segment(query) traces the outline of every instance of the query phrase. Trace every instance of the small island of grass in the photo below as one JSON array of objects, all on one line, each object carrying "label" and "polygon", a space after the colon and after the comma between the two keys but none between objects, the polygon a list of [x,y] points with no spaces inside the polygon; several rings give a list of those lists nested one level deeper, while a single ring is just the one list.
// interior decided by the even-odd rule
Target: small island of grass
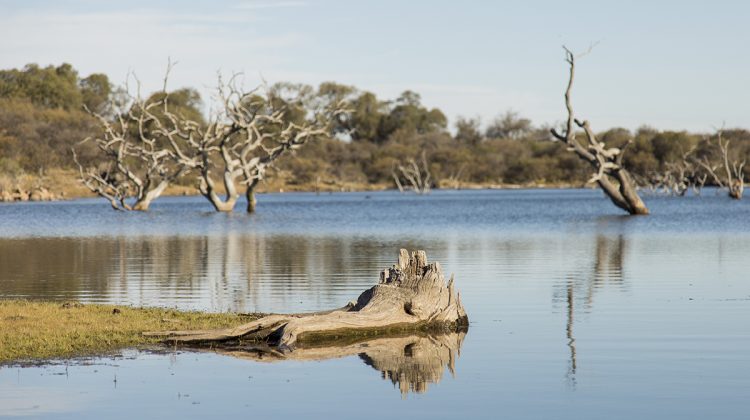
[{"label": "small island of grass", "polygon": [[260,316],[252,314],[208,313],[162,308],[138,308],[125,306],[18,300],[0,300],[0,364],[41,361],[59,358],[105,354],[126,348],[152,345],[160,342],[159,338],[142,336],[143,331],[169,329],[210,329],[228,327],[251,321]]}]

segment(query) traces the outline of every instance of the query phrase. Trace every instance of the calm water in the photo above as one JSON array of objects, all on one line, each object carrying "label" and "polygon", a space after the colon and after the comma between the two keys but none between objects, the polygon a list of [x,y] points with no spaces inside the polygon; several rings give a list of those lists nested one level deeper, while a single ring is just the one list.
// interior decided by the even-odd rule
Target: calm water
[{"label": "calm water", "polygon": [[116,357],[29,368],[0,368],[0,416],[79,418],[138,418],[288,415],[375,418],[395,414],[423,418],[685,418],[748,418],[750,397],[750,201],[735,202],[709,191],[703,197],[647,198],[652,217],[624,217],[595,190],[437,191],[426,197],[385,193],[263,195],[256,216],[215,214],[200,198],[169,198],[158,201],[150,214],[115,213],[99,200],[0,205],[0,295],[221,311],[291,312],[341,307],[376,281],[379,270],[393,263],[399,247],[423,249],[455,277],[472,324],[466,336],[394,338],[357,347],[330,349],[337,357],[314,361],[274,361],[247,355],[184,352],[153,354],[130,351]]}]

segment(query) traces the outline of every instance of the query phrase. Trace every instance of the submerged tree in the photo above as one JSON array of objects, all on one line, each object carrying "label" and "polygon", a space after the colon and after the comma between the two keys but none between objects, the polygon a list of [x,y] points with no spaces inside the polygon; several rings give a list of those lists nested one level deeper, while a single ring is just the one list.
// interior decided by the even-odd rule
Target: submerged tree
[{"label": "submerged tree", "polygon": [[[332,124],[343,111],[343,102],[336,100],[322,100],[310,96],[305,86],[279,85],[266,89],[263,95],[258,89],[248,92],[238,89],[233,77],[226,85],[220,81],[219,94],[222,109],[209,121],[204,130],[200,125],[190,125],[192,133],[185,133],[188,144],[193,148],[195,157],[183,156],[180,162],[187,168],[197,168],[199,172],[199,189],[202,195],[208,199],[217,211],[228,212],[233,210],[239,197],[238,189],[243,187],[247,202],[247,212],[254,212],[256,207],[255,191],[257,186],[265,177],[267,171],[275,161],[287,152],[297,149],[311,139],[331,135]],[[225,196],[221,198],[213,177],[214,171],[221,173]]]},{"label": "submerged tree", "polygon": [[411,189],[418,194],[429,194],[432,186],[432,175],[429,169],[429,164],[426,156],[426,152],[423,150],[419,160],[412,158],[407,159],[405,163],[400,162],[394,165],[392,173],[394,181],[401,192],[407,189]]},{"label": "submerged tree", "polygon": [[[715,137],[716,141],[715,151],[712,156],[704,156],[696,160],[711,176],[718,187],[728,189],[728,194],[730,198],[739,200],[742,198],[744,190],[744,168],[746,160],[733,157],[732,152],[729,147],[730,140],[723,137],[723,129],[719,129]],[[708,143],[711,139],[706,139]]]},{"label": "submerged tree", "polygon": [[116,114],[112,119],[99,111],[86,107],[87,112],[96,118],[101,127],[101,134],[85,138],[82,143],[93,143],[99,151],[99,161],[97,165],[85,167],[80,163],[75,149],[73,149],[73,158],[78,167],[81,182],[94,193],[108,200],[115,210],[147,211],[151,203],[163,193],[168,186],[187,172],[191,167],[177,163],[180,156],[184,155],[185,139],[182,134],[196,123],[172,112],[170,95],[166,89],[170,65],[161,91],[144,99],[140,94],[140,86],[135,96],[131,96],[125,88],[125,100],[112,106]]},{"label": "submerged tree", "polygon": [[[566,61],[569,65],[569,78],[565,95],[565,100],[568,116],[565,132],[562,134],[553,128],[551,132],[556,139],[566,144],[569,150],[575,153],[578,157],[587,162],[594,168],[596,174],[587,182],[596,182],[615,205],[631,214],[644,215],[650,212],[637,193],[635,182],[622,163],[624,150],[630,142],[621,148],[613,147],[606,147],[605,143],[599,141],[587,120],[582,121],[576,118],[572,106],[571,95],[575,72],[575,62],[576,56],[565,46]],[[587,142],[586,146],[582,145],[576,138],[576,126],[583,129]]]},{"label": "submerged tree", "polygon": [[694,195],[700,195],[702,189],[708,179],[708,175],[696,161],[694,157],[698,145],[693,145],[687,152],[681,153],[679,158],[674,158],[664,163],[663,169],[652,171],[648,176],[642,177],[638,184],[647,187],[654,193],[659,192],[669,195],[680,196],[685,196],[688,190],[692,189]]},{"label": "submerged tree", "polygon": [[[169,93],[166,89],[169,68],[162,90],[145,99],[128,96],[122,112],[117,112],[113,118],[87,108],[88,112],[96,117],[102,127],[102,135],[87,138],[84,142],[95,144],[101,155],[96,165],[85,167],[80,164],[75,149],[73,153],[83,184],[96,194],[108,199],[113,208],[120,210],[147,210],[151,202],[164,192],[167,186],[192,171],[198,172],[199,192],[208,199],[217,211],[232,211],[238,201],[240,188],[244,188],[248,213],[255,210],[255,189],[273,162],[286,152],[298,148],[312,138],[330,135],[332,121],[343,112],[341,103],[314,97],[306,86],[281,84],[265,89],[265,96],[257,90],[244,92],[237,88],[233,79],[227,84],[219,83],[219,109],[206,123],[199,109],[200,97],[194,90],[184,89]],[[224,197],[214,178],[216,171],[221,173]]]}]

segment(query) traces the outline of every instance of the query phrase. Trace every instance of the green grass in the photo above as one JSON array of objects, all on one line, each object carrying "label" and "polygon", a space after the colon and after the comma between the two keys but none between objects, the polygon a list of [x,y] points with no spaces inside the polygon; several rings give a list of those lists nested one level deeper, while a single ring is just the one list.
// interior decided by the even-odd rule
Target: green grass
[{"label": "green grass", "polygon": [[146,331],[203,329],[222,328],[234,326],[257,319],[257,315],[223,313],[217,314],[190,312],[159,308],[136,308],[124,306],[51,302],[18,300],[0,300],[0,364],[27,362],[110,353],[125,348],[152,345],[160,342],[160,338],[145,337],[141,334]]}]

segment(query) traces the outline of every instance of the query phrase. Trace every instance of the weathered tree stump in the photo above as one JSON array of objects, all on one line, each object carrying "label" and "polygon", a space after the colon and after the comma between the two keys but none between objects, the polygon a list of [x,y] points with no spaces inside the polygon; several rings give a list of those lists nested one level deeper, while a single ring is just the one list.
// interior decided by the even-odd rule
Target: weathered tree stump
[{"label": "weathered tree stump", "polygon": [[397,264],[381,272],[379,283],[361,294],[356,301],[351,302],[342,308],[324,312],[303,314],[271,315],[234,328],[198,331],[172,331],[144,333],[150,336],[163,336],[170,342],[200,344],[242,340],[263,342],[285,351],[309,343],[339,337],[348,337],[360,334],[386,334],[390,332],[425,330],[454,331],[468,326],[468,319],[458,293],[454,289],[452,276],[446,285],[440,263],[428,263],[425,251],[416,251],[410,256],[406,250],[401,249]]}]

